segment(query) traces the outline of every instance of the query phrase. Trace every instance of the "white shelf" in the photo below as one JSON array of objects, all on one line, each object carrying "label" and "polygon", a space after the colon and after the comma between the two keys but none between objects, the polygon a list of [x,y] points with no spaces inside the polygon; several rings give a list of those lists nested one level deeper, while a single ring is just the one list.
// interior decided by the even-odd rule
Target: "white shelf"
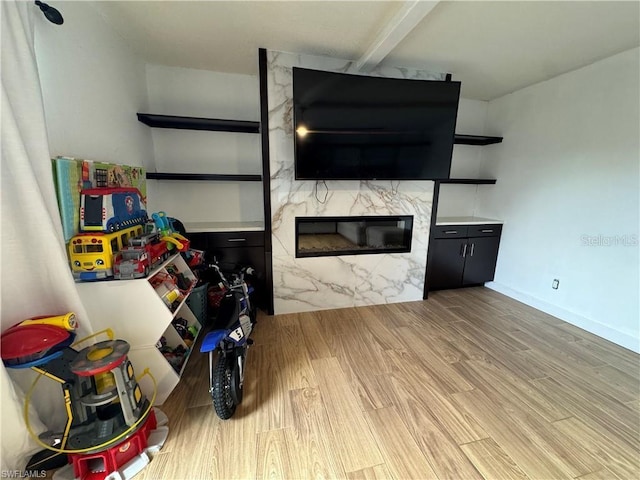
[{"label": "white shelf", "polygon": [[[155,405],[162,405],[170,393],[179,382],[180,377],[156,347],[151,347],[135,348],[130,350],[128,355],[134,367],[136,376],[141,375],[147,366],[156,381],[157,395],[153,403]],[[146,376],[139,383],[143,392],[150,401],[152,397],[153,384]]]},{"label": "white shelf", "polygon": [[228,232],[243,231],[264,231],[264,222],[260,221],[255,221],[253,222],[190,222],[184,223],[185,229],[188,233]]},{"label": "white shelf", "polygon": [[457,225],[469,225],[492,224],[503,224],[503,221],[499,220],[492,219],[480,217],[468,216],[462,216],[458,217],[436,217],[436,226]]},{"label": "white shelf", "polygon": [[[148,367],[158,383],[158,391],[155,402],[156,406],[162,404],[178,383],[180,376],[156,347],[158,341],[163,335],[167,340],[167,344],[173,347],[178,345],[187,346],[172,325],[173,319],[179,316],[186,319],[188,324],[199,326],[198,321],[185,302],[191,291],[190,289],[173,313],[158,295],[149,282],[150,278],[166,269],[167,265],[173,265],[190,280],[195,281],[195,277],[180,254],[176,254],[167,260],[147,278],[128,280],[118,280],[76,283],[77,289],[94,331],[111,328],[116,338],[127,341],[131,348],[129,355],[137,377]],[[151,382],[144,381],[141,386],[144,392],[150,400],[153,391]],[[181,367],[181,373],[187,362],[188,356]]]}]

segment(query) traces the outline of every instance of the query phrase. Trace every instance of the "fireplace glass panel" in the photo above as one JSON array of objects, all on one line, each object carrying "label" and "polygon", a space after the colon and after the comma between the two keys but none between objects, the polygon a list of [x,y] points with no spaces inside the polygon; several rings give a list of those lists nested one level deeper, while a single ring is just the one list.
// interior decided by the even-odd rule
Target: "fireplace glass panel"
[{"label": "fireplace glass panel", "polygon": [[413,216],[363,216],[359,217],[296,217],[296,257],[306,257],[365,254],[410,252],[411,248],[411,241],[413,220]]}]

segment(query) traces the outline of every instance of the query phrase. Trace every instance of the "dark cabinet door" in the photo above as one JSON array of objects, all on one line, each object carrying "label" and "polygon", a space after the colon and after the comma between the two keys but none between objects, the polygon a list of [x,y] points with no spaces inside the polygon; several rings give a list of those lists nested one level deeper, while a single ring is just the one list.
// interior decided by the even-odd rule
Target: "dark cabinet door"
[{"label": "dark cabinet door", "polygon": [[[257,247],[235,248],[218,248],[214,247],[210,248],[207,254],[216,258],[220,266],[223,271],[229,270],[234,271],[241,267],[252,266],[257,274],[253,278],[254,287],[255,291],[254,296],[255,304],[262,309],[266,309],[267,301],[267,295],[265,277],[265,255],[263,246],[255,246]],[[253,281],[248,278],[249,284]]]},{"label": "dark cabinet door", "polygon": [[492,281],[494,277],[497,259],[500,237],[478,237],[466,239],[467,243],[467,247],[466,256],[464,264],[463,285],[468,285],[481,284],[485,282]]},{"label": "dark cabinet door", "polygon": [[466,242],[466,239],[433,239],[433,253],[430,264],[428,282],[429,289],[439,289],[456,288],[462,286],[462,281],[465,262],[463,255]]},{"label": "dark cabinet door", "polygon": [[223,271],[234,271],[241,267],[252,266],[257,273],[253,278],[255,292],[254,294],[255,304],[266,311],[268,304],[268,299],[270,295],[266,288],[265,250],[263,244],[264,232],[213,232],[211,233],[188,233],[187,236],[191,241],[192,248],[206,251],[206,262],[212,262],[215,258]]}]

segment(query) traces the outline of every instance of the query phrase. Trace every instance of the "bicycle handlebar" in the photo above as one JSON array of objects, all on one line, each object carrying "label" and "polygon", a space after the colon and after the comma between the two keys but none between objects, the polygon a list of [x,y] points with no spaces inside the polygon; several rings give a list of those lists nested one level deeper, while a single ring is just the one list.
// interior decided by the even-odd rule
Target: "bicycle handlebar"
[{"label": "bicycle handlebar", "polygon": [[249,266],[243,267],[237,272],[231,272],[236,278],[233,283],[228,281],[218,263],[210,263],[205,266],[213,269],[217,272],[225,286],[230,289],[238,288],[240,286],[244,283],[244,278],[245,274],[251,275],[255,275],[255,269]]}]

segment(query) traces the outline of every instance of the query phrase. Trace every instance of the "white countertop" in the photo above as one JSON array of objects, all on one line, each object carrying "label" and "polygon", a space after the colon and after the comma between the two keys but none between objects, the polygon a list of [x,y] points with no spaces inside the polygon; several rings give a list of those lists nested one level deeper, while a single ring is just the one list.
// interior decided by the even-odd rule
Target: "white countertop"
[{"label": "white countertop", "polygon": [[503,221],[499,220],[480,217],[468,216],[462,217],[436,217],[436,226],[457,225],[468,225],[491,224],[503,224]]},{"label": "white countertop", "polygon": [[185,222],[184,226],[187,233],[216,232],[250,231],[264,231],[264,222]]}]

